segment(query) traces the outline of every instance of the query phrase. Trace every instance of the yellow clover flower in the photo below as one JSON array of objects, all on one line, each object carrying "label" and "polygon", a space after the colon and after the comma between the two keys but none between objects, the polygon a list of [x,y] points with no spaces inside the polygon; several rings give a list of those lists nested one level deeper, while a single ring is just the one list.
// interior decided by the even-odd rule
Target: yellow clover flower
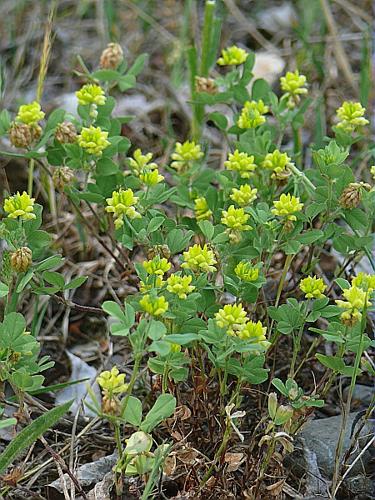
[{"label": "yellow clover flower", "polygon": [[235,66],[243,64],[246,60],[249,54],[243,49],[235,45],[222,50],[221,57],[217,60],[217,64],[221,66]]},{"label": "yellow clover flower", "polygon": [[169,305],[164,296],[154,298],[147,294],[146,294],[140,301],[139,303],[143,310],[147,313],[153,316],[159,316],[164,314],[168,309]]},{"label": "yellow clover flower", "polygon": [[215,315],[216,324],[221,328],[226,328],[226,333],[229,335],[236,335],[244,326],[247,321],[246,311],[243,308],[242,304],[240,303],[238,304],[228,304],[218,311]]},{"label": "yellow clover flower", "polygon": [[191,162],[199,160],[203,157],[203,153],[201,150],[200,145],[196,145],[194,141],[186,141],[183,143],[177,142],[175,146],[175,150],[171,157],[174,161],[171,163],[171,167],[175,168],[178,171],[182,171],[189,167]]},{"label": "yellow clover flower", "polygon": [[177,294],[180,299],[186,299],[188,294],[189,294],[196,288],[190,284],[192,280],[192,276],[181,276],[174,274],[167,279],[167,290],[171,293]]},{"label": "yellow clover flower", "polygon": [[342,129],[346,132],[350,133],[368,124],[369,122],[364,116],[366,109],[358,102],[349,101],[345,101],[340,108],[336,109],[336,114],[340,121],[338,122],[337,127]]},{"label": "yellow clover flower", "polygon": [[139,176],[140,180],[147,186],[153,186],[163,181],[164,180],[164,176],[160,175],[158,169],[154,169],[154,170],[148,172],[142,173]]},{"label": "yellow clover flower", "polygon": [[138,201],[138,197],[135,197],[132,189],[125,190],[121,189],[118,191],[112,191],[112,197],[106,199],[107,205],[108,205],[105,209],[106,211],[114,214],[115,221],[114,222],[116,229],[118,229],[123,226],[124,222],[123,219],[125,215],[131,219],[140,218],[141,216],[136,210],[134,206]]},{"label": "yellow clover flower", "polygon": [[242,110],[239,118],[237,122],[238,127],[242,129],[248,129],[255,128],[265,123],[266,119],[263,115],[269,112],[269,107],[264,104],[263,100],[253,101],[246,101]]},{"label": "yellow clover flower", "polygon": [[305,295],[305,298],[310,299],[317,299],[324,298],[324,292],[326,287],[322,278],[318,278],[315,276],[309,276],[303,279],[302,279],[299,286],[301,290]]},{"label": "yellow clover flower", "polygon": [[190,247],[187,251],[183,253],[183,257],[185,262],[181,265],[182,268],[189,269],[195,272],[212,272],[216,271],[215,265],[217,262],[215,258],[214,252],[207,247],[206,243],[203,247],[198,244],[193,245],[195,246]]},{"label": "yellow clover flower", "polygon": [[25,191],[21,195],[18,191],[15,195],[11,196],[4,201],[4,211],[8,213],[8,218],[14,219],[19,218],[22,220],[28,220],[35,219],[36,215],[33,213],[34,207],[34,203],[35,199],[30,197]]},{"label": "yellow clover flower", "polygon": [[302,210],[303,206],[298,197],[295,197],[289,194],[281,194],[280,199],[273,202],[275,208],[272,209],[272,213],[277,216],[284,217],[288,220],[293,221],[297,220],[294,214]]},{"label": "yellow clover flower", "polygon": [[290,158],[286,153],[282,153],[277,149],[272,152],[273,153],[268,153],[265,157],[264,161],[262,163],[262,167],[272,170],[276,174],[282,173],[286,170],[288,170],[288,167],[293,165]]},{"label": "yellow clover flower", "polygon": [[240,152],[236,149],[233,154],[229,154],[228,160],[224,162],[224,166],[229,170],[235,171],[239,173],[241,178],[250,178],[253,172],[257,166],[254,162],[254,156],[243,152]]},{"label": "yellow clover flower", "polygon": [[227,211],[222,211],[221,223],[227,226],[230,230],[237,231],[245,231],[253,229],[251,226],[246,224],[250,216],[249,214],[246,214],[243,208],[235,208],[234,205],[230,205]]},{"label": "yellow clover flower", "polygon": [[91,154],[97,156],[101,156],[104,149],[106,149],[111,143],[107,140],[108,132],[102,131],[100,127],[95,127],[91,125],[88,129],[87,127],[82,128],[81,132],[78,136],[78,142],[79,146],[86,150],[88,154]]},{"label": "yellow clover flower", "polygon": [[32,103],[21,105],[19,109],[18,113],[16,117],[16,121],[29,125],[35,125],[44,118],[45,114],[41,109],[40,105],[37,101],[33,101]]},{"label": "yellow clover flower", "polygon": [[369,275],[363,272],[359,272],[357,276],[352,279],[352,285],[362,289],[362,290],[367,291],[371,294],[375,289],[375,275]]},{"label": "yellow clover flower", "polygon": [[194,205],[195,216],[198,221],[202,220],[206,220],[210,218],[212,214],[212,212],[209,208],[206,199],[202,197],[199,197],[194,200],[195,207]]},{"label": "yellow clover flower", "polygon": [[375,180],[375,165],[370,167],[370,172],[374,180]]},{"label": "yellow clover flower", "polygon": [[368,294],[369,293],[354,285],[351,286],[351,287],[343,291],[343,295],[346,301],[340,300],[336,300],[336,304],[341,308],[346,310],[340,315],[343,323],[349,326],[353,326],[356,322],[360,320],[361,316],[361,311],[366,307],[371,306],[371,302],[368,298]]},{"label": "yellow clover flower", "polygon": [[[152,283],[145,283],[141,280],[139,283],[139,289],[141,293],[145,293],[149,291],[153,288],[160,288],[163,284],[164,283],[162,277],[158,276],[157,276],[153,279],[151,279]],[[149,281],[151,280],[146,280]]]},{"label": "yellow clover flower", "polygon": [[136,149],[133,155],[133,158],[129,158],[129,164],[132,170],[139,176],[146,171],[151,171],[158,168],[157,164],[151,161],[153,156],[152,153],[148,153],[145,155],[143,155],[141,149]]},{"label": "yellow clover flower", "polygon": [[171,347],[170,348],[172,353],[177,353],[181,351],[181,345],[173,343],[171,343]]},{"label": "yellow clover flower", "polygon": [[298,69],[294,72],[287,72],[286,75],[280,78],[281,89],[285,92],[285,94],[288,98],[288,107],[292,109],[298,103],[300,99],[300,95],[305,95],[308,91],[306,87],[306,77],[302,74],[300,75]]},{"label": "yellow clover flower", "polygon": [[111,397],[115,394],[120,394],[126,392],[128,388],[128,384],[125,383],[125,374],[120,374],[117,367],[113,367],[110,371],[103,371],[97,378],[97,382],[102,389],[104,394]]},{"label": "yellow clover flower", "polygon": [[172,265],[168,262],[166,258],[160,258],[160,256],[155,256],[153,259],[143,262],[143,266],[147,273],[151,275],[163,276],[164,274],[170,270],[171,266]]},{"label": "yellow clover flower", "polygon": [[259,269],[252,266],[250,262],[244,261],[240,261],[237,265],[234,270],[234,271],[238,278],[239,278],[243,281],[248,282],[252,282],[257,280],[259,276]]},{"label": "yellow clover flower", "polygon": [[80,105],[93,105],[91,104],[100,105],[104,105],[106,101],[104,90],[98,85],[94,84],[85,84],[81,89],[76,92],[76,96]]},{"label": "yellow clover flower", "polygon": [[244,207],[250,205],[257,197],[257,189],[253,188],[249,185],[243,185],[238,189],[233,187],[230,197],[233,201],[237,203],[240,207]]},{"label": "yellow clover flower", "polygon": [[260,321],[256,322],[248,320],[244,327],[240,329],[238,333],[238,337],[244,340],[249,340],[261,345],[266,348],[271,344],[267,341],[266,332],[266,327],[264,327]]}]

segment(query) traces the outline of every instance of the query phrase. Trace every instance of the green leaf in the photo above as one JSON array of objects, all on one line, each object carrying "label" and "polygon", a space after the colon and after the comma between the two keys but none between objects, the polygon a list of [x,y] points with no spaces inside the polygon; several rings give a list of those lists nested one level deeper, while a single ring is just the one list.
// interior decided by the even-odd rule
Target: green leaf
[{"label": "green leaf", "polygon": [[87,281],[88,277],[86,276],[79,276],[81,277],[77,277],[72,280],[67,284],[64,286],[64,290],[68,290],[77,288]]},{"label": "green leaf", "polygon": [[140,426],[142,419],[142,405],[141,401],[137,398],[133,396],[129,396],[126,408],[122,415],[125,421],[136,427]]},{"label": "green leaf", "polygon": [[70,408],[73,401],[70,401],[65,404],[52,409],[43,414],[22,430],[9,444],[0,456],[0,474],[3,474],[7,468],[21,452],[35,442],[41,435],[52,427]]},{"label": "green leaf", "polygon": [[116,302],[112,301],[105,301],[102,305],[102,309],[108,314],[116,318],[122,322],[126,322],[126,318],[124,313],[122,309]]},{"label": "green leaf", "polygon": [[63,276],[60,273],[51,271],[44,271],[42,275],[43,279],[46,281],[50,284],[55,286],[61,289],[63,289],[65,285],[65,281]]},{"label": "green leaf", "polygon": [[307,231],[297,236],[296,239],[299,242],[305,245],[311,244],[312,243],[318,240],[322,237],[324,236],[324,235],[323,231],[316,229],[312,229],[314,230]]},{"label": "green leaf", "polygon": [[0,421],[0,429],[1,429],[14,425],[16,425],[18,421],[17,420],[16,418],[7,418]]},{"label": "green leaf", "polygon": [[35,270],[40,272],[43,271],[56,267],[63,263],[64,259],[59,255],[55,255],[50,257],[49,257],[41,262],[36,266]]},{"label": "green leaf", "polygon": [[252,98],[253,100],[257,100],[262,99],[265,103],[269,102],[269,96],[272,91],[271,87],[270,86],[266,80],[260,78],[260,79],[255,80],[252,87]]},{"label": "green leaf", "polygon": [[142,71],[145,64],[148,58],[148,54],[141,54],[141,55],[137,57],[135,61],[128,71],[126,76],[130,75],[132,75],[135,77]]},{"label": "green leaf", "polygon": [[167,332],[167,328],[166,327],[162,322],[154,320],[151,320],[149,325],[148,336],[150,339],[154,340],[158,340],[164,336]]},{"label": "green leaf", "polygon": [[151,233],[155,231],[164,223],[165,219],[163,216],[158,216],[160,217],[154,217],[149,223],[147,227],[147,233]]},{"label": "green leaf", "polygon": [[198,225],[206,239],[210,241],[212,238],[214,234],[214,228],[213,224],[209,221],[205,220],[198,222]]},{"label": "green leaf", "polygon": [[228,126],[228,121],[226,117],[221,113],[217,112],[213,112],[208,115],[207,120],[211,120],[220,130],[226,130]]},{"label": "green leaf", "polygon": [[113,161],[111,159],[104,157],[97,161],[96,169],[96,173],[99,175],[104,176],[108,176],[113,175],[118,173],[119,169],[118,165]]},{"label": "green leaf", "polygon": [[29,269],[29,270],[21,279],[17,286],[16,291],[17,293],[21,293],[33,277],[34,275],[34,271],[31,269]]},{"label": "green leaf", "polygon": [[2,282],[0,282],[0,298],[3,297],[7,295],[9,291],[9,286]]},{"label": "green leaf", "polygon": [[[317,352],[316,357],[320,363],[334,371],[347,376],[352,376],[354,373],[354,367],[346,366],[342,358],[335,356],[328,356],[318,353]],[[358,370],[357,374],[361,374],[361,370]]]},{"label": "green leaf", "polygon": [[286,396],[288,396],[288,393],[283,382],[278,378],[276,378],[272,380],[272,385],[282,394]]},{"label": "green leaf", "polygon": [[115,70],[103,69],[102,70],[98,70],[94,72],[91,76],[96,79],[100,81],[113,81],[118,80],[121,76],[121,74]]},{"label": "green leaf", "polygon": [[194,333],[187,333],[183,334],[171,334],[166,336],[165,339],[169,342],[180,345],[184,345],[189,344],[189,343],[200,339],[200,336]]},{"label": "green leaf", "polygon": [[169,394],[161,394],[158,398],[153,406],[146,416],[139,429],[145,432],[150,432],[161,422],[165,419],[170,417],[174,413],[176,406],[176,398]]}]

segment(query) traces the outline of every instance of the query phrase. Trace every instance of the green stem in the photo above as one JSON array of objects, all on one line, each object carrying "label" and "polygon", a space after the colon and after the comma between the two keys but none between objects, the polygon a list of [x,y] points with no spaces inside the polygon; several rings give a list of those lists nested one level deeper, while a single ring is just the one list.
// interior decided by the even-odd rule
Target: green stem
[{"label": "green stem", "polygon": [[207,77],[209,72],[210,55],[210,51],[212,42],[212,32],[214,16],[215,8],[215,0],[207,0],[205,4],[204,21],[203,27],[202,42],[201,60],[200,71],[200,76]]},{"label": "green stem", "polygon": [[[362,353],[363,337],[366,324],[366,306],[365,308],[362,317],[360,336],[359,344],[356,353],[352,378],[347,396],[347,400],[344,409],[338,442],[336,449],[335,458],[334,469],[331,488],[332,498],[336,497],[337,490],[339,486],[339,479],[341,467],[341,457],[343,449],[345,433],[350,412],[352,398],[355,386]],[[365,305],[367,302],[367,294],[366,292],[365,301]]]},{"label": "green stem", "polygon": [[[286,277],[288,271],[290,267],[292,261],[295,255],[291,254],[292,255],[287,255],[286,258],[281,278],[279,284],[276,297],[275,303],[275,307],[278,307],[282,292]],[[278,332],[276,332],[276,333],[270,340],[272,344],[276,344],[275,343],[278,337]],[[274,324],[274,320],[272,320],[270,328],[270,332],[272,333],[273,326]]]},{"label": "green stem", "polygon": [[288,378],[293,378],[295,375],[295,367],[298,354],[299,351],[301,346],[301,342],[303,334],[305,323],[308,315],[309,309],[310,300],[308,300],[306,304],[306,311],[304,319],[298,333],[297,337],[293,336],[293,353]]},{"label": "green stem", "polygon": [[28,193],[30,197],[32,197],[33,189],[33,183],[34,167],[35,163],[34,159],[30,159],[29,163],[28,176]]},{"label": "green stem", "polygon": [[309,180],[305,174],[298,169],[295,165],[291,163],[288,167],[296,177],[298,177],[306,186],[307,187],[314,192],[316,188],[315,187],[313,183]]}]

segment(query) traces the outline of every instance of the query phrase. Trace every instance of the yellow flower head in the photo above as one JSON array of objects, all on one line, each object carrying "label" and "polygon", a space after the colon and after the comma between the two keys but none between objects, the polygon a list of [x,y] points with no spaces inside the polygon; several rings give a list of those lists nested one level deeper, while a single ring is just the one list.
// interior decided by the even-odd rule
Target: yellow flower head
[{"label": "yellow flower head", "polygon": [[324,298],[324,292],[326,287],[322,278],[318,278],[315,276],[309,276],[300,281],[300,287],[301,291],[305,294],[305,298],[310,299],[317,299]]},{"label": "yellow flower head", "polygon": [[243,208],[235,208],[234,205],[230,205],[227,211],[224,210],[222,213],[221,223],[227,226],[230,230],[237,231],[245,231],[253,229],[251,226],[246,224],[250,216],[246,214]]},{"label": "yellow flower head", "polygon": [[181,345],[173,343],[171,343],[171,351],[172,353],[176,353],[181,351]]},{"label": "yellow flower head", "polygon": [[359,272],[357,276],[352,279],[352,285],[362,289],[362,290],[367,291],[371,294],[375,289],[375,275],[369,275],[365,273],[361,272]]},{"label": "yellow flower head", "polygon": [[143,310],[147,313],[153,316],[159,316],[164,314],[168,310],[169,304],[163,296],[154,298],[147,294],[141,299],[139,303]]},{"label": "yellow flower head", "polygon": [[229,170],[235,171],[239,173],[241,178],[250,178],[253,172],[257,166],[254,162],[254,156],[246,153],[240,152],[236,149],[233,154],[229,154],[228,160],[224,162],[224,166]]},{"label": "yellow flower head", "polygon": [[231,193],[230,198],[240,206],[243,207],[250,205],[257,197],[257,189],[253,188],[249,185],[241,185],[239,189],[233,188]]},{"label": "yellow flower head", "polygon": [[368,124],[369,122],[364,116],[366,110],[359,102],[345,101],[340,108],[336,109],[336,114],[340,121],[338,122],[337,127],[342,129],[346,132],[350,133]]},{"label": "yellow flower head", "polygon": [[177,294],[180,299],[186,299],[188,294],[190,294],[195,288],[195,286],[190,285],[192,278],[191,276],[180,276],[173,273],[167,280],[167,290],[171,293]]},{"label": "yellow flower head", "polygon": [[168,272],[172,265],[168,262],[166,258],[161,258],[157,254],[153,259],[143,262],[143,266],[147,273],[151,275],[163,276],[166,272]]},{"label": "yellow flower head", "polygon": [[375,165],[370,167],[370,172],[374,180],[375,180]]},{"label": "yellow flower head", "polygon": [[259,276],[259,269],[252,266],[250,262],[244,261],[240,261],[237,265],[234,270],[234,271],[238,278],[239,278],[243,281],[248,282],[253,282],[257,280]]},{"label": "yellow flower head", "polygon": [[303,206],[300,202],[298,197],[295,197],[289,194],[281,194],[280,199],[273,202],[275,208],[271,210],[274,215],[287,218],[287,220],[295,221],[296,217],[294,214],[302,210]]},{"label": "yellow flower head", "polygon": [[235,66],[243,64],[247,60],[248,54],[244,49],[240,48],[235,45],[222,50],[221,57],[217,60],[217,64],[221,66],[225,66],[227,65],[231,66]]},{"label": "yellow flower head", "polygon": [[206,199],[202,197],[201,197],[194,199],[195,207],[194,205],[195,216],[198,221],[202,220],[206,220],[210,218],[212,214],[212,212],[209,208]]},{"label": "yellow flower head", "polygon": [[152,275],[152,278],[146,281],[151,281],[151,283],[145,283],[142,281],[139,282],[139,289],[141,293],[145,293],[149,291],[153,288],[161,288],[164,282],[161,276]]},{"label": "yellow flower head", "polygon": [[354,285],[351,286],[351,287],[343,291],[343,295],[346,301],[340,300],[336,300],[336,304],[341,308],[346,310],[341,314],[341,318],[344,323],[352,327],[356,322],[360,320],[361,316],[361,311],[366,307],[372,306],[368,298],[368,294],[369,293]]},{"label": "yellow flower head", "polygon": [[129,158],[129,164],[132,170],[139,176],[147,172],[157,169],[157,164],[151,161],[153,156],[152,153],[148,153],[145,155],[142,154],[141,149],[138,149],[134,151],[133,158]]},{"label": "yellow flower head", "polygon": [[216,324],[221,328],[227,328],[227,335],[236,335],[244,326],[247,321],[246,311],[243,308],[242,303],[238,304],[228,304],[218,311],[215,315]]},{"label": "yellow flower head", "polygon": [[108,206],[105,209],[106,211],[114,214],[115,221],[114,221],[116,229],[118,229],[123,226],[124,222],[123,220],[124,216],[128,217],[130,219],[140,218],[142,216],[136,211],[135,206],[138,201],[138,197],[135,197],[132,189],[125,190],[121,189],[118,191],[113,191],[111,198],[107,198],[106,201]]},{"label": "yellow flower head", "polygon": [[292,109],[298,104],[300,99],[300,95],[305,95],[308,91],[306,87],[306,78],[304,75],[300,75],[298,69],[294,72],[287,72],[286,75],[280,78],[281,89],[285,92],[285,95],[289,98],[288,103],[288,107]]},{"label": "yellow flower head", "polygon": [[150,171],[143,173],[139,175],[139,179],[147,186],[153,186],[163,181],[164,180],[164,176],[160,175],[158,169],[155,169]]},{"label": "yellow flower head", "polygon": [[111,143],[107,140],[108,132],[104,131],[99,127],[90,126],[89,128],[82,128],[81,132],[78,136],[78,144],[90,154],[97,156],[101,156],[104,149],[106,149]]},{"label": "yellow flower head", "polygon": [[175,168],[178,171],[182,171],[189,167],[191,162],[199,160],[203,157],[203,153],[201,150],[200,145],[196,145],[194,141],[186,141],[182,143],[177,142],[175,146],[175,150],[171,157],[174,161],[171,163],[171,167]]},{"label": "yellow flower head", "polygon": [[184,263],[180,266],[183,268],[189,269],[195,272],[212,272],[216,271],[215,265],[217,262],[215,258],[214,252],[205,245],[202,247],[198,244],[196,244],[183,253]]},{"label": "yellow flower head", "polygon": [[254,101],[246,101],[241,112],[241,114],[237,122],[238,127],[242,129],[246,129],[255,128],[265,123],[266,119],[263,115],[269,112],[269,107],[264,104],[263,100]]},{"label": "yellow flower head", "polygon": [[36,101],[31,102],[33,103],[22,105],[20,107],[18,113],[16,117],[16,121],[29,125],[35,125],[44,118],[45,114],[41,109],[40,104]]},{"label": "yellow flower head", "polygon": [[80,105],[89,105],[93,104],[98,105],[104,105],[106,101],[104,90],[98,85],[94,84],[85,84],[81,89],[76,92],[76,96]]},{"label": "yellow flower head", "polygon": [[264,327],[260,321],[256,322],[248,320],[245,325],[238,333],[238,337],[244,340],[249,340],[261,345],[266,348],[271,344],[267,341],[266,334],[266,327]]},{"label": "yellow flower head", "polygon": [[286,153],[282,153],[277,149],[271,153],[268,153],[262,163],[262,166],[267,169],[273,170],[274,173],[279,174],[287,170],[290,165],[293,165],[290,158]]},{"label": "yellow flower head", "polygon": [[4,201],[4,211],[8,213],[8,218],[14,219],[19,218],[22,220],[28,220],[35,219],[36,215],[33,213],[34,207],[34,203],[35,199],[30,197],[25,191],[21,195],[18,191],[15,195],[11,196]]},{"label": "yellow flower head", "polygon": [[125,383],[125,374],[120,374],[118,368],[114,367],[109,371],[103,371],[97,378],[97,382],[100,386],[105,394],[111,397],[115,394],[120,394],[126,392],[128,388],[128,384]]}]

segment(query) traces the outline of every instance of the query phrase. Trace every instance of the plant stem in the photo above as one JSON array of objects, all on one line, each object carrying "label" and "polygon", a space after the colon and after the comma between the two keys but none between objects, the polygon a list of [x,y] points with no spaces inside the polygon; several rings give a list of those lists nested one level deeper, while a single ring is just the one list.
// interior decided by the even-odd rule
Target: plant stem
[{"label": "plant stem", "polygon": [[[343,448],[345,433],[350,412],[352,397],[356,383],[358,368],[359,368],[362,352],[363,337],[366,323],[366,308],[363,312],[359,344],[357,348],[351,381],[347,397],[346,404],[344,408],[338,443],[336,448],[334,468],[331,489],[332,498],[335,498],[339,484],[339,480],[341,465],[341,460],[340,460]],[[365,305],[367,302],[367,293],[365,299]]]},{"label": "plant stem", "polygon": [[207,77],[209,72],[209,68],[210,60],[209,60],[212,38],[212,32],[214,16],[215,8],[215,0],[207,0],[205,4],[204,19],[202,38],[201,60],[200,69],[200,76]]},{"label": "plant stem", "polygon": [[28,193],[30,197],[32,197],[33,189],[33,183],[34,167],[35,163],[34,159],[30,159],[29,163],[28,176]]},{"label": "plant stem", "polygon": [[[292,255],[287,255],[286,258],[284,265],[283,271],[281,277],[278,288],[275,303],[275,307],[278,307],[282,292],[286,277],[288,271],[290,267],[292,261],[295,255],[291,254]],[[270,340],[273,345],[274,345],[278,337],[278,332],[276,332],[276,333]],[[271,323],[270,329],[270,333],[272,333],[273,326],[274,324],[274,320],[272,320]]]}]

